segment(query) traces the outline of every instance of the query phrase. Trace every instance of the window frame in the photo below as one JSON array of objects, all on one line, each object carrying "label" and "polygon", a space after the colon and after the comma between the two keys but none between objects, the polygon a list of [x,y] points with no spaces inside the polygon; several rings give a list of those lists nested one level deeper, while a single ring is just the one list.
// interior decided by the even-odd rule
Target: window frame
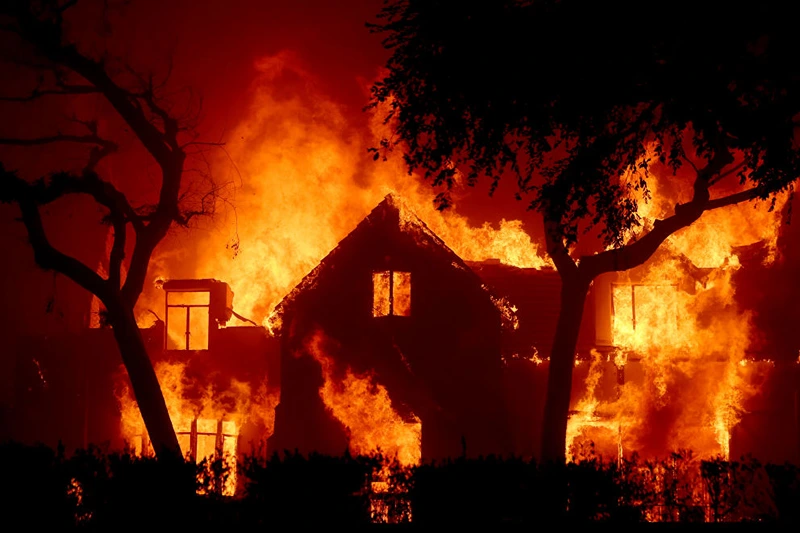
[{"label": "window frame", "polygon": [[[620,289],[630,289],[631,297],[631,325],[634,332],[637,328],[636,311],[636,287],[668,288],[675,291],[679,290],[679,285],[674,282],[612,282],[610,291],[611,309],[611,326],[612,344],[616,344],[616,339],[614,339],[614,322],[617,315],[615,300],[615,290]],[[676,311],[676,321],[678,318]]]},{"label": "window frame", "polygon": [[[372,271],[372,302],[373,318],[394,317],[411,317],[411,306],[412,294],[411,283],[412,273],[407,270],[401,270],[388,269],[384,270],[376,270]],[[408,314],[397,314],[395,311],[395,274],[406,274],[408,281]],[[385,314],[375,314],[376,310],[376,285],[375,281],[377,275],[388,275],[388,312]]]},{"label": "window frame", "polygon": [[[223,457],[225,452],[225,442],[229,439],[233,439],[233,447],[238,457],[238,449],[239,429],[238,425],[234,427],[234,432],[226,431],[225,424],[229,420],[219,419],[204,419],[194,418],[189,425],[189,429],[183,430],[175,429],[176,437],[185,436],[189,436],[189,447],[188,454],[192,461],[197,462],[197,448],[198,436],[215,436],[214,456],[210,459],[217,459]],[[146,430],[143,426],[142,433],[136,435],[137,442],[132,443],[134,453],[143,456],[149,456],[154,455],[154,450]],[[213,433],[208,431],[200,431],[198,428],[198,420],[212,420],[215,424],[215,429]]]},{"label": "window frame", "polygon": [[[165,313],[164,336],[164,350],[175,351],[207,351],[210,347],[211,311],[211,290],[167,290],[165,296]],[[207,333],[206,348],[200,349],[194,349],[190,348],[191,342],[191,310],[194,308],[206,308],[208,324],[206,328]],[[185,328],[184,333],[185,347],[181,348],[169,348],[169,321],[170,309],[178,309],[180,308],[185,309]],[[208,296],[208,303],[202,304],[170,304],[170,294],[182,294],[184,293],[206,293]]]}]

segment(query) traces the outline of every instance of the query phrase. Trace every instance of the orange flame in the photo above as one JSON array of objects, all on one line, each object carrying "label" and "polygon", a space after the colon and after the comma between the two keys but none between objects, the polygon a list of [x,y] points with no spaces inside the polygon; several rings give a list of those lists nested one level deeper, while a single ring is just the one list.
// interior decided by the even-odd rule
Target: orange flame
[{"label": "orange flame", "polygon": [[[745,364],[751,331],[750,313],[741,310],[736,303],[732,276],[741,266],[736,248],[761,242],[766,249],[765,262],[774,261],[777,254],[777,238],[781,209],[788,195],[780,195],[774,211],[754,208],[753,202],[707,212],[691,226],[673,235],[663,246],[663,250],[642,267],[619,275],[612,287],[612,336],[617,352],[614,365],[641,373],[641,379],[631,379],[619,384],[619,396],[599,401],[595,397],[596,375],[590,371],[586,384],[586,395],[576,406],[577,414],[570,419],[567,452],[579,448],[589,434],[606,442],[602,449],[611,449],[616,438],[621,449],[662,456],[679,449],[692,449],[700,456],[729,456],[731,431],[741,419],[744,402],[755,394],[765,368],[763,364]],[[671,197],[663,191],[659,201],[640,203],[640,215],[645,226],[652,225],[653,219],[665,217],[680,198]],[[654,175],[651,189],[655,198],[661,184]]]},{"label": "orange flame", "polygon": [[323,333],[318,331],[305,343],[305,349],[322,367],[324,383],[319,392],[324,403],[336,419],[340,421],[350,432],[350,449],[355,454],[369,455],[379,451],[386,457],[397,459],[400,464],[408,466],[419,464],[421,457],[421,422],[416,417],[411,421],[404,421],[392,408],[390,397],[385,387],[376,383],[372,375],[356,375],[348,368],[343,380],[337,382],[333,369],[333,360],[324,350],[324,345],[327,339]]},{"label": "orange flame", "polygon": [[[196,230],[196,257],[187,261],[189,243],[177,234],[161,246],[151,268],[152,275],[168,278],[216,278],[229,283],[235,295],[235,311],[263,325],[274,306],[390,192],[398,193],[420,218],[464,260],[481,260],[495,258],[510,265],[538,268],[549,263],[518,220],[502,220],[497,229],[488,224],[476,228],[452,209],[442,213],[434,208],[431,185],[410,177],[399,157],[378,163],[368,158],[367,147],[376,145],[385,126],[379,113],[371,118],[371,132],[364,133],[349,122],[340,106],[315,89],[312,76],[287,52],[260,60],[250,116],[235,128],[217,165],[216,180],[230,184],[221,194],[215,217]],[[159,294],[151,288],[142,297],[137,311],[141,326],[149,326],[153,317],[145,310],[162,308]]]},{"label": "orange flame", "polygon": [[[222,458],[230,471],[222,491],[223,495],[233,495],[236,489],[237,445],[240,427],[247,421],[252,421],[266,428],[265,438],[272,434],[274,427],[274,409],[277,402],[276,394],[267,394],[266,384],[262,384],[256,391],[248,383],[232,379],[229,387],[223,391],[216,391],[210,385],[206,386],[195,382],[187,377],[185,363],[161,361],[155,364],[155,369],[182,452],[198,462]],[[135,455],[150,455],[149,438],[139,408],[128,385],[127,376],[123,369],[118,376],[117,385],[121,419],[121,435]]]}]

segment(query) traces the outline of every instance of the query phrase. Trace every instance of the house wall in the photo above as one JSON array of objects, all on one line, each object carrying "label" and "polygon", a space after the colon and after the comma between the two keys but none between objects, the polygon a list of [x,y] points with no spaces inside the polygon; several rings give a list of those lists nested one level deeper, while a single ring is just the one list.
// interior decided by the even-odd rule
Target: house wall
[{"label": "house wall", "polygon": [[[500,315],[478,278],[453,254],[436,242],[416,240],[413,234],[401,231],[396,221],[373,220],[374,225],[353,233],[320,265],[312,286],[294,295],[288,310],[283,317],[281,400],[276,417],[276,433],[270,441],[270,449],[298,449],[303,452],[341,453],[346,442],[346,428],[327,419],[318,391],[322,383],[321,367],[307,353],[307,342],[318,331],[329,340],[326,346],[340,376],[349,369],[358,374],[373,373],[376,382],[387,388],[395,411],[408,416],[412,414],[422,420],[422,458],[439,458],[462,455],[464,443],[468,455],[510,452],[509,414],[505,411],[500,353],[501,335]],[[373,317],[373,272],[389,270],[411,272],[411,316]]]},{"label": "house wall", "polygon": [[[120,412],[115,393],[115,378],[121,370],[121,361],[112,330],[107,329],[87,329],[82,332],[18,337],[9,356],[15,360],[13,379],[14,386],[11,404],[7,405],[9,438],[30,444],[40,442],[54,448],[60,440],[68,451],[94,444],[119,449],[123,444],[120,433]],[[156,353],[161,351],[163,329],[142,331],[148,351]]]},{"label": "house wall", "polygon": [[[70,451],[92,444],[111,450],[124,448],[120,425],[119,386],[126,378],[112,329],[86,329],[80,333],[18,337],[8,355],[14,359],[13,392],[9,401],[4,402],[0,437],[32,444],[38,442],[54,447],[60,442]],[[255,391],[263,384],[269,393],[277,394],[279,369],[277,341],[259,327],[227,328],[211,332],[210,350],[203,352],[164,352],[164,328],[160,325],[141,331],[153,363],[166,360],[185,363],[185,376],[196,381],[203,390],[209,387],[219,392],[230,386],[232,378],[250,384]],[[264,425],[251,423],[240,429],[239,448],[248,451],[265,442],[266,437]]]}]

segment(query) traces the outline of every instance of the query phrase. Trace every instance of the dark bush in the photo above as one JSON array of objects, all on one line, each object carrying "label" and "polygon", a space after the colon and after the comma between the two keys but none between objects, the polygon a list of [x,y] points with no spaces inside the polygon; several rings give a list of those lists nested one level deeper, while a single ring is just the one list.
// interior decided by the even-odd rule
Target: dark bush
[{"label": "dark bush", "polygon": [[[186,460],[163,461],[122,452],[107,453],[95,447],[67,456],[62,449],[7,443],[0,445],[1,486],[0,505],[5,521],[33,530],[118,530],[175,528],[179,530],[243,527],[353,527],[378,522],[390,523],[413,522],[414,527],[471,528],[510,525],[535,526],[555,521],[562,524],[627,524],[649,522],[715,522],[793,525],[800,523],[800,469],[795,465],[762,464],[754,458],[699,460],[686,450],[662,460],[641,461],[637,456],[609,462],[594,457],[564,465],[542,464],[516,457],[461,458],[407,468],[377,455],[370,457],[306,455],[288,452],[265,459],[255,454],[247,455],[234,474],[226,461],[218,460],[197,465]],[[224,488],[236,480],[236,496],[227,496]]]}]

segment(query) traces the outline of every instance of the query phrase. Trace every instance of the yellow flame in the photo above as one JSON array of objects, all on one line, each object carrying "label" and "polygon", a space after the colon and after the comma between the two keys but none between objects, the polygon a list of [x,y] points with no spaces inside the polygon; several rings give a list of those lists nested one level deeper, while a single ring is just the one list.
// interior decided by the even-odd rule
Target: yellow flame
[{"label": "yellow flame", "polygon": [[306,352],[320,363],[323,373],[324,383],[319,392],[324,403],[336,419],[349,429],[351,451],[356,454],[370,455],[379,450],[385,457],[396,458],[400,464],[409,466],[419,464],[421,457],[421,422],[415,416],[413,421],[404,421],[394,410],[386,387],[376,383],[371,375],[356,375],[348,368],[343,380],[337,381],[333,369],[333,359],[323,350],[326,339],[323,332],[316,332],[305,344]]},{"label": "yellow flame", "polygon": [[[194,455],[195,461],[220,457],[227,463],[229,474],[222,491],[224,495],[233,495],[236,487],[236,469],[238,429],[248,420],[265,427],[265,439],[272,434],[274,427],[274,410],[278,399],[276,394],[268,393],[265,382],[255,389],[249,383],[233,379],[225,390],[217,391],[211,386],[198,383],[187,376],[185,363],[161,361],[155,364],[155,369],[173,426],[177,434],[181,449],[185,456]],[[122,370],[117,377],[118,400],[121,416],[121,435],[135,455],[146,455],[152,452],[144,422],[127,380],[127,374]],[[193,431],[195,435],[196,449],[191,448]],[[221,449],[217,449],[218,435],[222,443]]]},{"label": "yellow flame", "polygon": [[[624,372],[637,371],[643,377],[619,383],[619,396],[599,402],[595,399],[596,380],[594,366],[585,385],[585,395],[575,407],[580,412],[571,419],[567,451],[575,450],[586,443],[587,436],[607,441],[600,447],[611,450],[615,438],[623,449],[649,455],[664,456],[675,450],[690,449],[704,457],[729,456],[731,431],[741,419],[744,402],[755,394],[764,366],[743,364],[750,341],[750,314],[738,308],[731,276],[742,266],[736,248],[761,242],[765,249],[765,261],[773,261],[776,256],[780,210],[788,196],[780,195],[774,212],[751,202],[708,212],[692,225],[669,238],[658,253],[648,263],[633,271],[619,274],[612,288],[612,337],[617,350],[614,359],[615,366]],[[668,217],[677,202],[688,200],[691,190],[669,181],[670,190],[654,174],[649,182],[655,201],[641,202],[639,214],[645,227],[652,227],[654,219]],[[620,427],[618,435],[598,431]]]},{"label": "yellow flame", "polygon": [[[551,264],[517,220],[502,220],[497,228],[487,224],[475,228],[454,210],[437,211],[433,204],[434,192],[428,183],[408,176],[402,160],[394,155],[386,162],[373,162],[366,149],[377,144],[386,127],[379,113],[371,117],[369,132],[354,128],[340,106],[314,88],[313,79],[289,54],[278,54],[258,62],[259,77],[254,87],[250,116],[232,131],[225,153],[218,156],[216,181],[232,184],[222,192],[214,218],[195,230],[196,250],[191,252],[185,236],[176,235],[161,245],[151,266],[152,275],[167,278],[216,278],[229,283],[235,295],[234,306],[238,313],[264,325],[273,307],[390,192],[398,193],[416,214],[464,260],[480,260],[494,258],[511,265],[535,268]],[[162,297],[149,287],[136,308],[141,326],[150,326],[153,317],[145,310],[163,308]],[[297,86],[291,85],[290,79],[304,81]]]}]

